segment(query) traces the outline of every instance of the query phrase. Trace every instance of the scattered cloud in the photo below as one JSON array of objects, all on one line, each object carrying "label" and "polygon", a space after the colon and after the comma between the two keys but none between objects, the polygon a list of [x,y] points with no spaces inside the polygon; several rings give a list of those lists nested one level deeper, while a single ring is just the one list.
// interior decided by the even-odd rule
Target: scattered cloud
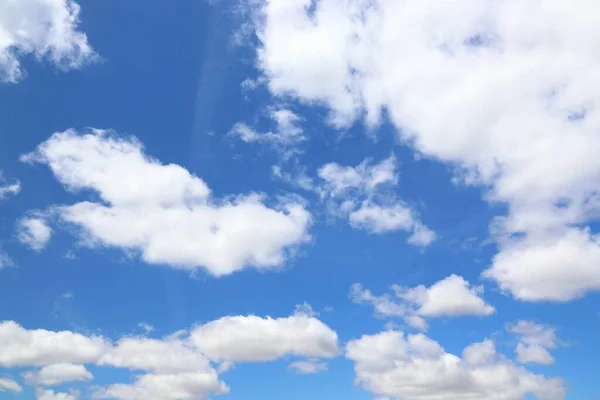
[{"label": "scattered cloud", "polygon": [[[115,341],[99,336],[89,336],[69,331],[28,330],[11,321],[0,322],[0,367],[11,368],[24,368],[37,366],[41,369],[25,371],[24,378],[28,384],[38,386],[60,385],[66,382],[91,380],[93,377],[84,364],[125,369],[138,373],[132,383],[118,383],[95,387],[92,397],[122,400],[155,400],[208,399],[211,394],[228,393],[229,387],[219,379],[219,375],[233,368],[236,363],[273,361],[290,356],[298,357],[307,360],[289,367],[308,374],[311,367],[316,373],[324,368],[321,360],[340,356],[337,333],[322,322],[303,311],[299,311],[289,317],[277,318],[250,316],[238,316],[226,317],[171,334],[163,338],[150,338],[143,335],[122,337]],[[51,399],[70,399],[73,394],[63,395],[49,391],[40,391]],[[0,387],[15,388],[8,380],[0,381]]]},{"label": "scattered cloud", "polygon": [[492,238],[499,248],[484,276],[497,282],[502,290],[523,301],[568,301],[600,289],[600,239],[588,229],[600,214],[600,171],[598,123],[600,116],[600,76],[597,67],[600,56],[595,38],[600,34],[594,0],[578,0],[568,3],[549,0],[525,2],[521,0],[496,1],[465,0],[460,4],[425,1],[417,3],[389,0],[358,0],[353,2],[292,0],[251,2],[258,7],[255,27],[258,40],[257,65],[271,93],[280,98],[295,98],[307,104],[324,104],[331,110],[330,123],[345,128],[361,118],[372,127],[382,122],[383,109],[403,142],[412,146],[416,153],[456,167],[456,183],[484,187],[487,201],[506,204],[508,212],[492,224]]},{"label": "scattered cloud", "polygon": [[32,153],[20,157],[25,162],[35,162],[48,165],[61,183],[70,191],[91,190],[100,195],[101,201],[85,201],[70,205],[56,205],[51,210],[64,222],[78,228],[76,232],[84,245],[91,247],[111,246],[130,252],[139,252],[142,259],[149,264],[162,264],[189,270],[202,267],[213,276],[224,276],[248,267],[267,270],[281,267],[297,247],[310,239],[308,232],[312,217],[302,204],[291,200],[281,202],[273,207],[267,206],[259,194],[240,195],[226,200],[214,200],[206,183],[180,166],[174,164],[164,165],[144,154],[142,144],[134,138],[119,137],[111,132],[96,130],[83,134],[70,130],[55,134]]},{"label": "scattered cloud", "polygon": [[86,35],[78,30],[80,10],[80,6],[73,0],[56,1],[38,0],[20,0],[18,1],[5,1],[0,4],[0,29],[2,36],[0,43],[0,81],[15,83],[25,75],[21,67],[20,58],[25,55],[33,55],[36,59],[48,61],[61,70],[76,69],[97,58],[88,41]]},{"label": "scattered cloud", "polygon": [[297,373],[302,374],[315,374],[327,371],[328,367],[326,363],[315,359],[308,360],[300,360],[292,362],[289,366],[289,368]]},{"label": "scattered cloud", "polygon": [[56,392],[52,390],[37,388],[36,391],[36,400],[77,400],[79,396],[78,396],[77,392],[73,391],[70,393],[60,392]]},{"label": "scattered cloud", "polygon": [[319,168],[318,175],[321,180],[322,184],[316,189],[332,214],[347,218],[351,226],[375,234],[382,234],[397,231],[405,231],[412,232],[412,236],[407,240],[409,244],[421,247],[425,247],[435,240],[435,233],[420,222],[416,212],[395,196],[391,191],[398,183],[397,160],[393,155],[376,164],[370,159],[365,160],[357,166],[343,166],[337,163],[328,163]]},{"label": "scattered cloud", "polygon": [[139,322],[141,323],[138,323],[138,327],[143,330],[145,334],[149,334],[155,330],[155,328],[151,325],[147,323],[143,322]]},{"label": "scattered cloud", "polygon": [[531,321],[526,321],[522,320],[507,327],[507,331],[517,336],[519,341],[515,350],[517,355],[517,359],[520,363],[525,364],[532,363],[544,365],[549,365],[554,363],[554,357],[549,353],[548,349],[555,349],[559,343],[555,333],[555,328],[545,325],[538,324]]},{"label": "scattered cloud", "polygon": [[0,392],[4,392],[21,393],[23,389],[22,388],[17,382],[12,379],[5,377],[0,377]]},{"label": "scattered cloud", "polygon": [[247,143],[261,143],[270,146],[279,153],[283,160],[288,160],[294,155],[300,152],[299,146],[307,140],[303,130],[300,125],[301,119],[298,115],[286,108],[270,108],[268,111],[268,116],[275,126],[275,130],[262,133],[257,131],[245,123],[238,123],[230,130],[229,135],[234,136]]},{"label": "scattered cloud", "polygon": [[532,395],[539,399],[564,400],[566,389],[562,380],[535,374],[515,364],[496,352],[494,344],[491,340],[472,344],[464,349],[462,358],[446,352],[438,343],[422,334],[406,335],[402,332],[392,330],[373,335],[365,335],[358,339],[349,341],[346,348],[346,357],[354,362],[357,382],[364,388],[376,395],[413,400],[439,399],[444,400],[469,400],[474,399],[497,400],[516,400]]},{"label": "scattered cloud", "polygon": [[58,364],[52,364],[43,366],[39,371],[30,371],[23,374],[25,380],[29,385],[38,386],[36,385],[51,386],[61,385],[66,382],[81,381],[87,381],[93,379],[93,375],[82,365],[69,363],[60,363]]},{"label": "scattered cloud", "polygon": [[[18,180],[14,180],[12,183],[7,181],[4,177],[3,173],[0,169],[0,200],[3,200],[11,196],[13,196],[19,193],[21,189],[21,185]],[[1,63],[0,66],[1,69]]]},{"label": "scattered cloud", "polygon": [[463,277],[452,275],[427,287],[422,285],[412,288],[393,285],[394,297],[387,294],[376,296],[358,284],[352,285],[350,293],[351,299],[356,303],[370,303],[374,308],[376,315],[384,317],[396,317],[401,318],[411,327],[422,330],[427,330],[426,318],[477,316],[483,317],[495,314],[495,308],[484,301],[482,297],[484,287],[471,285]]},{"label": "scattered cloud", "polygon": [[18,221],[17,226],[17,233],[19,241],[33,250],[38,252],[44,249],[50,240],[53,232],[49,225],[47,224],[46,219],[35,216],[31,216],[29,217],[25,217]]}]

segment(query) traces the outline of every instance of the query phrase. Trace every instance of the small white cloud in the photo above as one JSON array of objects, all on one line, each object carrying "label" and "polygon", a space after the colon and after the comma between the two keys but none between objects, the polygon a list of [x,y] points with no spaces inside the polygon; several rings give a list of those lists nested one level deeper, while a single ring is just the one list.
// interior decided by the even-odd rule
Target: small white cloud
[{"label": "small white cloud", "polygon": [[74,0],[55,1],[35,0],[21,0],[17,1],[5,1],[0,4],[0,29],[2,36],[0,43],[0,81],[11,82],[17,82],[24,74],[19,59],[25,55],[32,55],[39,60],[47,60],[60,69],[65,70],[79,68],[97,57],[88,42],[86,35],[78,30],[80,7]]},{"label": "small white cloud", "polygon": [[547,349],[555,349],[558,345],[558,341],[555,328],[530,321],[523,321],[523,320],[507,327],[507,331],[517,336],[519,341],[515,350],[519,362],[524,364],[533,363],[543,365],[549,365],[554,363],[554,359]]},{"label": "small white cloud", "polygon": [[146,335],[154,331],[156,329],[151,325],[149,324],[144,322],[140,322],[139,324],[138,322],[138,327],[143,330]]},{"label": "small white cloud", "polygon": [[310,317],[318,317],[319,313],[315,311],[311,305],[305,301],[303,304],[299,304],[295,306],[295,310],[294,314],[297,315],[304,315]]},{"label": "small white cloud", "polygon": [[289,368],[297,373],[302,374],[315,374],[327,371],[328,367],[326,363],[318,360],[310,359],[312,360],[300,360],[293,362],[289,365]]},{"label": "small white cloud", "polygon": [[44,249],[50,240],[53,232],[49,225],[47,223],[45,219],[34,216],[22,218],[17,224],[17,233],[19,241],[23,244],[38,252]]},{"label": "small white cloud", "polygon": [[495,313],[495,309],[481,298],[484,289],[479,286],[471,286],[463,277],[452,275],[427,287],[422,285],[412,288],[403,287],[396,285],[391,286],[395,293],[395,298],[387,294],[376,296],[359,284],[355,284],[351,287],[350,296],[355,303],[367,303],[372,305],[377,316],[402,318],[409,326],[421,330],[427,330],[426,318],[477,316],[488,316]]},{"label": "small white cloud", "polygon": [[17,382],[12,379],[5,377],[0,377],[0,392],[4,392],[21,393],[23,389],[22,388]]},{"label": "small white cloud", "polygon": [[23,375],[26,382],[31,385],[56,386],[67,382],[80,381],[87,381],[93,379],[93,375],[82,365],[67,363],[62,363],[58,364],[51,364],[43,367],[38,371],[32,372],[32,371],[24,373]]},{"label": "small white cloud", "polygon": [[323,184],[316,185],[317,191],[325,202],[328,210],[335,216],[347,218],[351,226],[375,234],[382,234],[399,231],[413,232],[407,241],[411,245],[426,247],[435,240],[435,233],[420,221],[416,212],[405,204],[389,191],[398,184],[397,160],[394,155],[375,164],[370,158],[355,166],[345,166],[335,163],[329,163],[321,167],[317,173]]},{"label": "small white cloud", "polygon": [[36,391],[36,400],[77,400],[79,396],[77,392],[73,391],[70,393],[60,392],[56,392],[52,390],[37,388]]},{"label": "small white cloud", "polygon": [[[21,190],[21,186],[20,182],[16,180],[11,183],[6,180],[3,175],[3,173],[0,169],[0,200],[3,200],[11,196],[18,194]],[[1,67],[1,60],[0,62],[0,69]]]}]

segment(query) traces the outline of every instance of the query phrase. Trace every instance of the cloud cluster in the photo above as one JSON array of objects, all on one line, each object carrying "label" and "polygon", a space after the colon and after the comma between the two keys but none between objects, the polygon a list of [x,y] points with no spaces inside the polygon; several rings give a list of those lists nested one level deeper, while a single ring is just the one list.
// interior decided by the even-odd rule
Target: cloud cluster
[{"label": "cloud cluster", "polygon": [[472,286],[463,277],[452,275],[435,283],[429,287],[422,285],[412,288],[393,285],[392,288],[395,293],[395,298],[387,294],[380,296],[373,295],[369,290],[365,289],[359,284],[355,284],[351,287],[350,296],[355,303],[368,303],[372,305],[376,315],[384,317],[400,317],[409,325],[417,329],[426,330],[427,326],[426,318],[474,316],[488,316],[495,313],[495,308],[482,300],[483,286]]},{"label": "cloud cluster", "polygon": [[344,166],[337,163],[328,163],[319,168],[318,175],[320,182],[315,188],[325,202],[331,214],[347,218],[351,226],[357,229],[362,229],[374,234],[380,234],[398,231],[407,231],[412,233],[408,240],[408,244],[425,247],[435,240],[435,233],[420,222],[417,213],[394,195],[393,190],[398,182],[397,161],[393,155],[375,164],[370,158],[355,166]]},{"label": "cloud cluster", "polygon": [[78,30],[80,7],[74,0],[20,0],[18,1],[4,1],[0,3],[0,81],[9,82],[17,82],[24,74],[20,64],[20,58],[26,55],[30,55],[40,60],[47,60],[60,69],[66,70],[78,68],[97,57],[88,42],[86,35]]},{"label": "cloud cluster", "polygon": [[20,242],[25,245],[36,251],[40,251],[44,249],[50,240],[53,232],[49,225],[43,217],[34,216],[30,216],[21,219],[17,224],[17,234]]},{"label": "cloud cluster", "polygon": [[554,357],[549,353],[548,349],[555,349],[558,345],[558,340],[555,332],[555,328],[548,326],[535,323],[531,321],[519,321],[515,324],[506,327],[509,332],[516,335],[519,341],[515,350],[517,355],[517,360],[522,364],[532,363],[544,365],[549,365],[554,363]]},{"label": "cloud cluster", "polygon": [[358,382],[367,390],[377,395],[406,400],[519,400],[532,395],[541,400],[563,400],[565,395],[565,384],[559,379],[546,377],[532,373],[515,364],[496,352],[494,343],[490,340],[472,344],[463,350],[462,358],[446,352],[438,343],[421,334],[407,335],[399,331],[388,331],[373,335],[365,335],[348,343],[346,349],[346,357],[354,362]]},{"label": "cloud cluster", "polygon": [[64,222],[75,226],[82,244],[90,247],[108,246],[138,253],[145,262],[192,270],[201,267],[214,276],[228,275],[249,266],[264,270],[281,267],[296,248],[310,239],[308,232],[311,216],[301,203],[286,199],[271,207],[266,205],[261,195],[251,194],[220,200],[214,198],[205,182],[177,164],[165,165],[146,155],[140,142],[133,138],[120,137],[110,132],[97,130],[81,134],[70,130],[53,135],[32,153],[22,156],[23,161],[47,164],[56,177],[68,191],[94,193],[90,200],[68,205],[57,205],[49,210]]},{"label": "cloud cluster", "polygon": [[496,281],[501,289],[524,301],[568,301],[600,288],[600,239],[586,227],[600,214],[600,133],[600,73],[597,68],[600,58],[597,42],[600,14],[593,0],[578,0],[568,3],[551,0],[457,0],[441,3],[437,1],[355,0],[344,2],[333,0],[259,0],[255,27],[260,43],[257,53],[258,65],[273,95],[329,106],[332,124],[345,127],[364,115],[367,125],[379,124],[384,110],[404,142],[413,146],[416,152],[456,167],[458,182],[485,186],[488,200],[507,204],[509,212],[493,224],[493,237],[500,248],[485,276]]},{"label": "cloud cluster", "polygon": [[[234,363],[265,362],[291,356],[299,359],[293,367],[306,373],[313,373],[326,369],[322,360],[340,355],[337,334],[322,322],[303,313],[296,313],[288,317],[274,319],[251,316],[226,317],[160,338],[152,338],[145,336],[126,336],[116,341],[100,336],[89,336],[69,331],[28,330],[11,321],[0,322],[0,367],[7,368],[40,366],[39,370],[31,370],[24,373],[25,382],[30,385],[40,386],[52,386],[75,381],[86,381],[94,378],[83,364],[89,364],[130,370],[137,374],[132,383],[118,383],[94,389],[92,398],[108,398],[122,400],[163,400],[208,399],[210,394],[227,393],[230,388],[219,379],[219,373],[230,369]],[[59,399],[70,399],[75,395],[39,389],[38,398]],[[0,390],[21,391],[18,382],[5,378],[0,381]],[[314,367],[314,371],[307,371],[309,365]]]}]

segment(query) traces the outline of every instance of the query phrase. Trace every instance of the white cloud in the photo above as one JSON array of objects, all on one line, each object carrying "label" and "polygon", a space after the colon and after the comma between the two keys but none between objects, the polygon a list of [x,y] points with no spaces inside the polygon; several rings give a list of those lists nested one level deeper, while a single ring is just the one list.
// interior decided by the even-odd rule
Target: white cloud
[{"label": "white cloud", "polygon": [[517,335],[519,341],[515,350],[517,355],[517,360],[521,363],[525,364],[530,363],[534,363],[544,365],[549,365],[554,363],[554,359],[547,349],[553,349],[557,347],[558,340],[555,332],[555,328],[548,326],[535,323],[531,321],[518,321],[516,324],[507,326],[507,330],[511,333]]},{"label": "white cloud", "polygon": [[330,358],[339,355],[337,334],[326,325],[317,319],[301,313],[284,318],[262,318],[255,316],[243,316],[225,317],[194,328],[191,333],[191,339],[196,347],[209,358],[216,361],[251,362],[261,362],[274,360],[289,355],[311,358]]},{"label": "white cloud", "polygon": [[58,364],[52,364],[44,366],[38,371],[24,373],[24,377],[27,383],[31,385],[35,385],[54,386],[62,384],[66,382],[79,381],[87,381],[93,379],[93,375],[82,365],[69,363],[62,363]]},{"label": "white cloud", "polygon": [[43,218],[33,216],[22,218],[17,225],[17,233],[20,242],[36,251],[40,251],[44,249],[51,238],[52,234],[52,230]]},{"label": "white cloud", "polygon": [[376,234],[382,234],[397,231],[404,231],[413,232],[407,243],[426,248],[435,238],[435,233],[421,223],[416,213],[393,195],[389,191],[398,184],[397,161],[393,155],[375,164],[371,159],[367,159],[355,167],[342,165],[335,163],[328,163],[319,168],[318,175],[323,183],[316,189],[322,199],[329,203],[327,207],[333,215],[346,217],[352,227]]},{"label": "white cloud", "polygon": [[[339,356],[337,333],[320,321],[308,315],[306,306],[299,311],[287,318],[262,318],[255,316],[226,317],[186,330],[181,330],[160,339],[141,336],[126,336],[114,341],[98,336],[88,336],[68,331],[55,332],[41,329],[27,330],[12,321],[0,322],[0,367],[11,368],[41,366],[40,370],[24,372],[26,383],[33,385],[58,385],[65,382],[90,380],[94,377],[83,364],[91,364],[105,368],[124,368],[136,373],[132,383],[117,383],[94,388],[93,397],[123,400],[163,400],[208,399],[211,394],[228,393],[229,387],[219,379],[219,375],[233,368],[236,362],[267,362],[290,356],[304,358],[317,371],[323,370],[322,359]],[[78,394],[63,394],[40,390],[38,395],[50,399],[70,399]],[[310,366],[306,363],[301,363],[290,368],[309,370]],[[13,387],[7,380],[3,386]]]},{"label": "white cloud", "polygon": [[289,368],[297,373],[302,374],[314,374],[327,371],[328,367],[326,363],[315,359],[308,360],[300,360],[292,362],[289,366]]},{"label": "white cloud", "polygon": [[452,275],[435,283],[429,287],[421,285],[413,288],[403,287],[396,285],[392,286],[396,299],[389,295],[375,296],[370,291],[365,289],[359,284],[354,284],[351,288],[350,296],[355,303],[370,303],[374,308],[376,315],[384,317],[401,317],[409,326],[422,330],[427,330],[426,318],[476,316],[488,316],[494,313],[496,309],[482,300],[483,286],[472,286],[463,277]]},{"label": "white cloud", "polygon": [[283,201],[273,208],[265,205],[261,196],[253,194],[222,200],[212,198],[206,183],[180,166],[174,164],[164,165],[144,154],[142,145],[136,139],[119,137],[106,131],[95,131],[81,135],[71,130],[61,133],[57,133],[39,146],[35,152],[21,157],[23,161],[44,163],[50,167],[59,181],[72,191],[88,189],[96,191],[102,201],[86,201],[67,206],[56,206],[52,209],[64,221],[80,228],[79,232],[82,242],[89,246],[108,246],[139,252],[145,262],[193,270],[201,266],[214,276],[227,275],[250,266],[264,270],[279,268],[297,247],[311,238],[307,232],[312,218],[303,205],[292,200]]},{"label": "white cloud", "polygon": [[88,42],[85,34],[77,30],[79,22],[80,6],[72,0],[21,0],[17,1],[3,1],[0,5],[0,81],[17,82],[23,75],[20,63],[20,58],[25,55],[31,55],[40,60],[47,60],[57,67],[64,70],[77,68],[94,59],[95,55]]},{"label": "white cloud", "polygon": [[75,391],[72,393],[56,392],[52,390],[46,390],[38,388],[36,391],[36,399],[39,400],[77,400],[78,396]]},{"label": "white cloud", "polygon": [[495,352],[493,342],[488,340],[470,345],[464,350],[462,358],[446,352],[438,343],[423,335],[406,335],[398,331],[388,331],[374,335],[366,335],[347,344],[346,357],[354,362],[357,381],[367,390],[376,395],[407,400],[521,400],[527,395],[532,395],[539,399],[550,400],[562,400],[565,396],[565,384],[559,379],[537,375],[515,364]]},{"label": "white cloud", "polygon": [[145,334],[149,334],[155,330],[155,328],[151,325],[147,323],[143,322],[139,322],[141,323],[138,323],[138,327],[143,330]]},{"label": "white cloud", "polygon": [[23,389],[22,388],[17,382],[12,379],[5,377],[0,377],[0,392],[6,392],[21,393]]},{"label": "white cloud", "polygon": [[253,128],[244,123],[237,123],[231,130],[229,134],[237,137],[241,140],[248,143],[256,142],[271,146],[281,155],[284,160],[288,160],[292,156],[300,151],[299,146],[306,141],[306,137],[302,128],[300,125],[301,119],[298,115],[286,108],[269,108],[268,115],[275,125],[275,129],[272,131],[260,133]]},{"label": "white cloud", "polygon": [[[21,190],[21,186],[20,181],[16,180],[11,183],[7,181],[4,177],[3,173],[0,169],[0,200],[3,200],[11,196],[18,194]],[[1,69],[1,64],[0,67]]]},{"label": "white cloud", "polygon": [[107,343],[103,338],[95,336],[88,337],[81,334],[68,331],[61,331],[57,332],[40,329],[32,330],[25,329],[13,321],[0,322],[0,347],[2,351],[0,355],[0,366],[9,368],[13,367],[43,365],[62,363],[88,363],[96,361],[106,349]]},{"label": "white cloud", "polygon": [[409,143],[420,154],[458,167],[457,181],[486,187],[486,200],[508,204],[507,216],[494,224],[494,237],[500,248],[485,276],[497,281],[501,288],[519,299],[531,301],[566,301],[600,289],[600,242],[584,227],[600,215],[600,120],[599,25],[600,13],[594,0],[559,2],[552,0],[453,0],[441,4],[437,1],[353,0],[344,3],[336,0],[267,0],[255,2],[260,10],[255,21],[259,44],[257,61],[273,95],[293,97],[310,104],[324,104],[331,109],[333,123],[347,126],[363,115],[368,125],[376,125],[384,109],[405,143]]},{"label": "white cloud", "polygon": [[91,398],[100,399],[133,400],[184,400],[188,399],[201,400],[209,400],[210,393],[221,394],[227,393],[229,389],[224,383],[219,381],[216,372],[190,372],[178,374],[150,374],[139,376],[133,384],[117,384],[111,385],[106,388],[98,389]]}]

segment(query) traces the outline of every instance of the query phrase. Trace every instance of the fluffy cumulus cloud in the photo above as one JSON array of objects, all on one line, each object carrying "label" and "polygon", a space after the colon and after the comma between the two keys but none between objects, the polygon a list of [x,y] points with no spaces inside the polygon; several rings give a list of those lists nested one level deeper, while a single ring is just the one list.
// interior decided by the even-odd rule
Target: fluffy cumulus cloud
[{"label": "fluffy cumulus cloud", "polygon": [[345,127],[363,116],[368,125],[379,124],[383,110],[398,130],[400,137],[422,155],[456,166],[457,182],[482,185],[487,191],[486,200],[506,203],[509,212],[493,224],[493,238],[500,247],[485,276],[496,281],[504,291],[523,301],[568,301],[600,288],[600,239],[586,227],[599,216],[600,206],[600,114],[599,27],[600,11],[593,0],[577,0],[569,3],[550,0],[453,0],[448,2],[408,0],[265,0],[252,3],[257,15],[255,25],[259,40],[257,63],[271,92],[278,96],[293,96],[310,104],[319,103],[329,106],[332,123]]},{"label": "fluffy cumulus cloud", "polygon": [[448,353],[436,342],[424,335],[407,335],[399,331],[389,331],[373,335],[366,335],[347,344],[346,357],[354,362],[357,381],[367,390],[376,395],[406,400],[520,400],[530,395],[540,400],[562,400],[565,396],[565,385],[560,379],[547,377],[533,373],[517,365],[496,352],[494,344],[491,340],[473,344],[465,348],[461,357]]},{"label": "fluffy cumulus cloud", "polygon": [[36,251],[40,251],[44,249],[51,238],[52,234],[52,230],[45,220],[44,218],[33,216],[31,217],[26,217],[20,220],[17,225],[17,232],[19,241],[25,245]]},{"label": "fluffy cumulus cloud", "polygon": [[[267,362],[290,356],[300,358],[289,367],[301,373],[315,373],[327,369],[322,360],[340,355],[337,334],[324,323],[302,311],[297,311],[292,316],[276,319],[267,317],[245,316],[226,317],[160,338],[150,338],[146,336],[125,336],[115,341],[99,336],[89,336],[69,331],[28,330],[13,322],[7,321],[0,323],[0,368],[23,368],[38,366],[42,368],[24,372],[25,383],[39,387],[60,385],[66,382],[92,380],[93,376],[83,364],[91,364],[107,368],[125,369],[136,373],[132,383],[116,383],[92,388],[92,398],[107,398],[121,400],[165,400],[208,399],[211,394],[221,394],[229,392],[230,388],[220,379],[219,374],[231,369],[235,363],[250,362]],[[39,393],[49,399],[71,399],[74,394],[62,394],[40,389]],[[0,390],[17,391],[20,387],[7,378],[1,378]]]},{"label": "fluffy cumulus cloud", "polygon": [[69,363],[60,363],[58,364],[52,364],[43,366],[39,371],[33,372],[28,372],[24,373],[24,377],[28,384],[35,385],[53,386],[62,384],[66,382],[79,381],[87,381],[93,379],[93,375],[82,365]]},{"label": "fluffy cumulus cloud", "polygon": [[452,275],[427,287],[422,285],[412,288],[395,285],[391,286],[396,296],[386,294],[379,296],[374,295],[368,290],[363,288],[360,284],[356,284],[351,287],[350,296],[354,302],[371,304],[374,308],[376,315],[384,317],[401,317],[409,325],[415,328],[423,330],[427,329],[426,318],[476,316],[488,316],[495,313],[495,308],[485,302],[482,297],[483,291],[483,286],[473,286],[461,276]]},{"label": "fluffy cumulus cloud", "polygon": [[93,59],[95,55],[87,39],[86,35],[78,30],[80,7],[74,0],[20,0],[16,1],[1,1],[0,6],[0,81],[11,82],[17,82],[23,74],[19,59],[25,55],[30,55],[41,60],[47,60],[60,69],[71,69],[78,68]]},{"label": "fluffy cumulus cloud", "polygon": [[261,195],[251,194],[220,200],[214,198],[205,182],[177,164],[165,165],[145,154],[141,143],[135,139],[120,137],[110,132],[96,130],[82,134],[70,130],[55,134],[32,153],[22,157],[22,161],[43,163],[49,166],[59,181],[70,191],[90,190],[98,194],[99,198],[68,205],[52,207],[51,212],[63,221],[76,227],[82,243],[88,246],[109,246],[139,253],[145,262],[192,270],[201,267],[214,276],[223,276],[250,266],[264,270],[280,267],[297,247],[310,239],[308,232],[311,216],[301,203],[286,199],[271,207],[266,205]]},{"label": "fluffy cumulus cloud", "polygon": [[104,338],[96,336],[87,336],[69,331],[50,331],[42,329],[29,330],[12,321],[5,321],[0,323],[0,347],[2,351],[0,355],[0,367],[15,367],[69,363],[88,363],[96,361],[103,353],[108,345]]},{"label": "fluffy cumulus cloud", "polygon": [[22,392],[22,388],[17,382],[12,379],[5,377],[0,377],[0,392],[7,392],[18,393]]},{"label": "fluffy cumulus cloud", "polygon": [[333,214],[347,218],[351,226],[358,229],[362,229],[374,234],[382,234],[397,231],[407,231],[412,233],[408,240],[409,244],[424,247],[430,244],[435,238],[435,233],[420,222],[417,213],[394,195],[393,190],[398,182],[397,161],[393,155],[376,164],[370,158],[355,166],[344,166],[337,163],[328,163],[319,168],[318,175],[320,182],[316,189],[322,199],[328,202],[328,208]]},{"label": "fluffy cumulus cloud", "polygon": [[530,321],[519,321],[515,324],[510,325],[506,328],[509,332],[517,336],[518,342],[515,351],[517,355],[517,360],[522,364],[532,363],[544,365],[554,364],[554,358],[550,353],[548,349],[555,349],[558,345],[558,338],[556,337],[555,328]]},{"label": "fluffy cumulus cloud", "polygon": [[191,337],[196,347],[213,360],[240,362],[257,362],[274,360],[289,355],[312,358],[330,358],[339,355],[337,334],[326,325],[316,318],[303,314],[296,314],[289,317],[276,319],[251,316],[226,317],[195,328],[191,333]]}]

